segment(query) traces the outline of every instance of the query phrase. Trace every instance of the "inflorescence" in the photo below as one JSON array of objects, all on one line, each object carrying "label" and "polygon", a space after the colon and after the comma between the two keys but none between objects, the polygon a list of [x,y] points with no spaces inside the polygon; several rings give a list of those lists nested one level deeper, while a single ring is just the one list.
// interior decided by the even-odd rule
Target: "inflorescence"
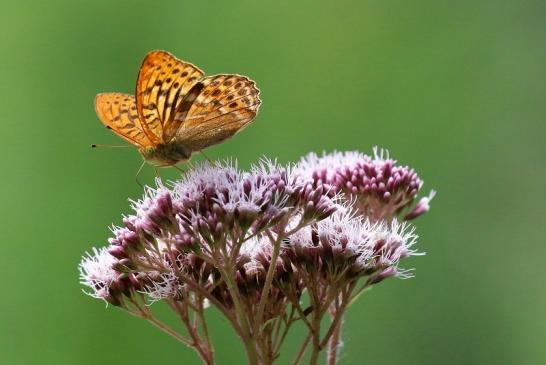
[{"label": "inflorescence", "polygon": [[[407,222],[427,212],[434,192],[414,203],[423,183],[412,168],[399,165],[384,152],[376,149],[372,157],[358,152],[336,152],[320,156],[309,154],[294,166],[284,167],[270,161],[263,161],[244,173],[234,163],[202,164],[184,174],[178,181],[166,186],[158,179],[155,188],[146,188],[143,199],[132,203],[135,214],[123,217],[123,226],[113,228],[113,235],[107,247],[96,249],[83,257],[80,266],[80,279],[88,294],[145,319],[183,343],[195,349],[205,364],[214,364],[214,354],[206,323],[204,309],[210,305],[216,307],[229,321],[243,342],[250,364],[271,364],[276,360],[286,334],[295,322],[302,321],[310,332],[296,357],[295,364],[309,346],[311,363],[316,363],[319,354],[325,347],[334,352],[339,340],[339,328],[347,305],[366,289],[389,277],[409,277],[409,272],[398,267],[399,261],[416,253],[413,247],[417,240],[414,228]],[[179,317],[187,330],[187,335],[181,335],[155,317],[149,306],[156,301],[165,301]],[[330,326],[321,331],[321,320],[325,315],[331,318]]]}]

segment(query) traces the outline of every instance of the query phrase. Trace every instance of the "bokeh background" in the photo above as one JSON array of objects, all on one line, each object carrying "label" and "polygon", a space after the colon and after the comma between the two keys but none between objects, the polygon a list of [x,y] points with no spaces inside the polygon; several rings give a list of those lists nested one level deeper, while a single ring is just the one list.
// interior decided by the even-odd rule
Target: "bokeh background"
[{"label": "bokeh background", "polygon": [[[209,150],[211,158],[237,157],[243,168],[265,155],[288,163],[311,151],[356,150],[371,152],[372,145],[384,146],[402,163],[415,167],[425,181],[423,193],[437,189],[431,212],[416,221],[421,239],[418,247],[428,255],[405,262],[405,267],[417,267],[415,279],[385,281],[354,305],[346,321],[341,364],[546,364],[546,192],[546,91],[545,84],[546,34],[544,1],[343,0],[337,1],[298,0],[254,1],[51,1],[2,1],[0,16],[0,152],[1,251],[0,258],[0,364],[199,364],[195,354],[143,322],[82,294],[78,279],[77,263],[84,252],[107,242],[110,224],[120,222],[121,214],[129,211],[128,198],[140,198],[142,191],[133,178],[142,159],[133,149],[91,150],[90,143],[117,143],[122,141],[101,126],[93,110],[94,94],[105,91],[132,92],[142,57],[152,49],[165,49],[213,74],[223,72],[242,73],[256,80],[262,91],[263,106],[255,123],[234,139]],[[210,311],[219,364],[244,364],[242,348],[219,315]],[[296,348],[297,331],[285,348],[287,355]],[[152,184],[154,172],[147,168],[140,179]],[[176,171],[164,170],[163,178],[176,178]]]}]

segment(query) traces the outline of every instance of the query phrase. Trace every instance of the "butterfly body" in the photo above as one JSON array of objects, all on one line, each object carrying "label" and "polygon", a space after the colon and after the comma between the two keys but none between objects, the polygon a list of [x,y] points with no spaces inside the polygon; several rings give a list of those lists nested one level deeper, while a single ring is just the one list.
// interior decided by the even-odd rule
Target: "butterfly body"
[{"label": "butterfly body", "polygon": [[145,161],[151,165],[158,167],[166,167],[176,165],[177,163],[186,161],[191,158],[192,151],[182,143],[172,142],[167,144],[159,144],[154,147],[147,147],[139,150]]},{"label": "butterfly body", "polygon": [[259,91],[252,80],[240,75],[223,74],[207,76],[196,66],[178,59],[166,51],[152,51],[146,55],[138,74],[135,96],[121,93],[101,93],[95,99],[95,108],[101,122],[118,135],[136,147],[147,163],[159,167],[171,166],[190,159],[192,153],[221,142],[231,137],[249,125],[254,119],[260,106]]}]

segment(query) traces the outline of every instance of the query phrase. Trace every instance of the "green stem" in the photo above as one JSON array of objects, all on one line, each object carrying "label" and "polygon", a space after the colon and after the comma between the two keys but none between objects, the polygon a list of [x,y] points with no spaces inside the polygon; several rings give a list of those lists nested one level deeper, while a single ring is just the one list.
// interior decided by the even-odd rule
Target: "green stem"
[{"label": "green stem", "polygon": [[[279,323],[279,327],[275,334],[275,338],[274,353],[277,354],[280,352],[281,345],[282,345],[292,325],[295,321],[294,317],[295,311],[295,310],[294,306],[291,306],[291,310],[287,320],[285,322],[284,328],[282,333],[279,337],[280,329],[280,322]],[[282,321],[282,320],[279,319],[279,321]]]},{"label": "green stem", "polygon": [[211,340],[208,330],[204,313],[204,309],[203,302],[202,298],[199,298],[199,309],[197,313],[206,342],[208,350],[210,353],[211,359],[214,359],[214,351]]},{"label": "green stem", "polygon": [[340,341],[342,322],[339,322],[335,327],[331,337],[328,342],[327,365],[336,365],[337,361],[338,350],[340,343]]},{"label": "green stem", "polygon": [[255,319],[254,332],[259,334],[259,327],[263,321],[263,317],[266,304],[276,268],[276,263],[280,252],[280,248],[283,236],[279,234],[276,240],[274,239],[269,231],[266,232],[273,245],[273,250],[270,263],[267,274],[265,283],[262,292]]},{"label": "green stem", "polygon": [[193,344],[187,339],[183,337],[178,333],[162,322],[151,316],[141,316],[144,318],[153,325],[165,333],[171,336],[180,342],[189,347],[194,348]]},{"label": "green stem", "polygon": [[138,311],[127,310],[127,312],[133,315],[146,320],[159,329],[165,333],[168,334],[180,342],[184,344],[189,347],[194,347],[190,340],[185,338],[177,332],[164,323],[154,317],[153,315],[147,307],[140,305],[137,299],[130,297],[129,300],[135,307]]},{"label": "green stem", "polygon": [[[212,355],[208,346],[204,345],[198,333],[196,328],[192,325],[189,317],[187,308],[183,307],[180,303],[174,300],[168,300],[167,302],[171,307],[179,316],[191,337],[193,346],[203,361],[207,365],[211,365],[214,363],[213,360]],[[189,302],[188,300],[185,304],[187,305]]]},{"label": "green stem", "polygon": [[187,277],[182,274],[178,274],[177,276],[183,283],[188,285],[190,288],[209,300],[209,302],[219,309],[224,315],[232,324],[237,332],[240,333],[239,323],[235,320],[227,308],[212,295],[196,282],[193,280]]},{"label": "green stem", "polygon": [[299,364],[300,360],[305,352],[305,349],[306,351],[308,345],[311,338],[311,332],[309,332],[301,346],[295,358],[292,363],[292,365],[296,365]]},{"label": "green stem", "polygon": [[241,330],[240,335],[247,353],[249,365],[258,365],[258,356],[256,348],[255,341],[252,336],[245,312],[240,301],[240,294],[232,275],[227,274],[235,271],[228,267],[228,271],[221,267],[219,267],[220,272],[227,286],[233,301],[239,325]]},{"label": "green stem", "polygon": [[326,334],[321,342],[321,346],[325,346],[341,321],[348,306],[351,302],[350,299],[356,285],[356,282],[352,282],[338,292],[332,300],[335,304],[331,306],[331,302],[328,302],[328,306],[330,307],[330,312],[333,319],[331,324]]},{"label": "green stem", "polygon": [[320,342],[320,333],[321,321],[323,314],[318,311],[313,311],[313,319],[312,323],[311,332],[312,337],[313,347],[310,360],[309,365],[316,365],[318,362],[319,356],[322,349]]}]

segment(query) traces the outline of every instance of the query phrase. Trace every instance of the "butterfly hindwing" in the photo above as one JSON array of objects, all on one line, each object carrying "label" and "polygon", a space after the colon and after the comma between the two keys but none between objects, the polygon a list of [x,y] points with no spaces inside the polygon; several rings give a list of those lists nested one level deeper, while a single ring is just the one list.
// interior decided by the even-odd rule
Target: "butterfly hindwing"
[{"label": "butterfly hindwing", "polygon": [[[256,115],[261,102],[259,98],[259,91],[254,82],[243,76],[237,75],[226,75],[222,74],[203,78],[199,83],[203,85],[188,110],[182,113],[184,118],[176,132],[176,139],[182,142],[194,151],[200,150],[229,138],[252,122]],[[174,119],[176,121],[181,114],[179,109]]]},{"label": "butterfly hindwing", "polygon": [[165,138],[164,128],[175,116],[175,112],[184,98],[184,97],[203,75],[202,71],[194,65],[182,61],[165,51],[152,51],[145,58],[142,64],[137,81],[136,90],[137,110],[145,130],[155,144],[169,142]]},{"label": "butterfly hindwing", "polygon": [[149,146],[151,142],[144,131],[138,116],[135,99],[132,95],[117,93],[101,93],[96,96],[95,101],[95,110],[101,121],[104,125],[129,142],[140,148]]}]

